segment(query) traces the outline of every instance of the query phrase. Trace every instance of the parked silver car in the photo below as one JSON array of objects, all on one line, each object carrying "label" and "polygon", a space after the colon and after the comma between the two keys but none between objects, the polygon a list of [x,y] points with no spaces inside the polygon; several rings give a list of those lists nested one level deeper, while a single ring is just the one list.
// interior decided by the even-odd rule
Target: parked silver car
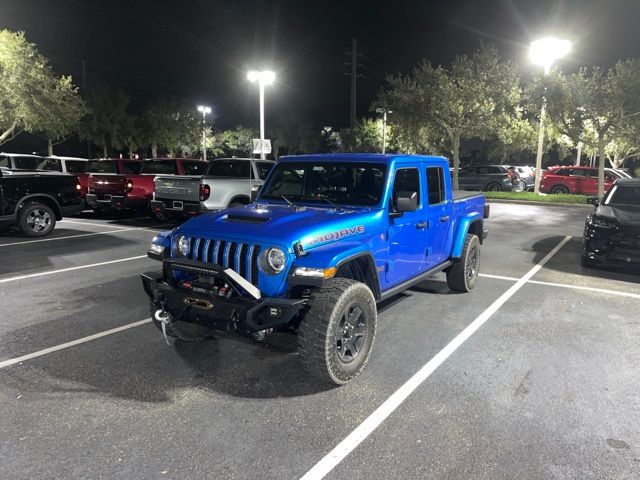
[{"label": "parked silver car", "polygon": [[188,216],[192,216],[209,211],[214,211],[236,206],[249,204],[251,200],[251,193],[261,186],[274,163],[273,161],[241,158],[226,158],[211,161],[204,176],[167,176],[159,175],[155,177],[154,197],[150,205],[151,211],[160,214],[182,214]]}]

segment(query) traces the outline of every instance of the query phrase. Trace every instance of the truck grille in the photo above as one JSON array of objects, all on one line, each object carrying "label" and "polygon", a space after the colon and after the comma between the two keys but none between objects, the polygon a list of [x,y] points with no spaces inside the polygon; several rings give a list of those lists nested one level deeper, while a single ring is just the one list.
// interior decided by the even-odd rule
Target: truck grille
[{"label": "truck grille", "polygon": [[231,268],[254,285],[258,287],[258,259],[261,247],[259,245],[225,241],[195,237],[191,237],[189,258],[196,261],[216,264],[227,268]]}]

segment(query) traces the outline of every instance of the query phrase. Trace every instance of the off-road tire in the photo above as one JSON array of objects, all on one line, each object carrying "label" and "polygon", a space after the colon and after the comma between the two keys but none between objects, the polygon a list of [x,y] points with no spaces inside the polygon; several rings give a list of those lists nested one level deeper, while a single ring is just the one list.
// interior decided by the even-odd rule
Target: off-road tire
[{"label": "off-road tire", "polygon": [[552,187],[551,188],[549,192],[549,193],[554,194],[570,194],[569,190],[566,186],[562,185],[556,185]]},{"label": "off-road tire", "polygon": [[[343,385],[357,376],[364,368],[369,358],[375,340],[377,319],[376,303],[372,292],[366,284],[351,279],[335,278],[327,281],[326,286],[312,292],[308,302],[308,308],[300,324],[298,334],[298,351],[304,366],[312,375],[324,382],[339,385]],[[343,340],[343,329],[358,314],[353,332],[357,342],[356,328],[362,338],[356,353],[350,361],[345,362],[341,355],[347,355],[340,347],[349,351],[348,341]]]},{"label": "off-road tire", "polygon": [[[55,212],[47,205],[35,202],[31,202],[25,204],[20,210],[18,216],[18,227],[24,234],[30,237],[42,237],[47,235],[55,229],[56,219]],[[46,226],[41,226],[34,222],[37,217],[41,221],[47,221]]]},{"label": "off-road tire", "polygon": [[495,182],[490,182],[492,183],[487,184],[485,188],[486,191],[502,191],[503,189],[501,185],[499,183]]},{"label": "off-road tire", "polygon": [[469,292],[474,288],[477,282],[480,263],[480,242],[478,236],[471,234],[467,234],[465,240],[461,258],[455,262],[446,272],[447,284],[451,290],[459,292]]},{"label": "off-road tire", "polygon": [[[166,325],[166,333],[168,337],[176,338],[186,342],[194,342],[210,336],[213,331],[202,326],[178,320],[178,321],[171,322]],[[162,331],[162,323],[155,318],[155,313],[159,308],[152,302],[150,302],[149,307],[152,321],[157,328]]]}]

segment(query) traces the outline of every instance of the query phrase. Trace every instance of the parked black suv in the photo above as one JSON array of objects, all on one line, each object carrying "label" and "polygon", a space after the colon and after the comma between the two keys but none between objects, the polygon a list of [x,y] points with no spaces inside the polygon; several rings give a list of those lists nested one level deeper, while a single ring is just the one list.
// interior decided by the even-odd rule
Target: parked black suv
[{"label": "parked black suv", "polygon": [[54,172],[19,170],[12,170],[5,168],[0,168],[0,225],[18,226],[24,234],[33,237],[45,236],[54,229],[56,221],[65,216],[80,212],[84,207],[79,180],[73,175]]}]

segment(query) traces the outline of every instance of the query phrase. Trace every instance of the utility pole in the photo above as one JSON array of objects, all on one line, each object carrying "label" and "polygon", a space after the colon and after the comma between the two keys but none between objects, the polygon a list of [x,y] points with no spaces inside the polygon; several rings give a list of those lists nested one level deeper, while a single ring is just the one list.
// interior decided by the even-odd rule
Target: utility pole
[{"label": "utility pole", "polygon": [[[84,60],[81,60],[82,83],[82,92],[85,98],[87,97],[86,71],[86,64]],[[87,139],[87,154],[89,159],[91,159],[92,152],[91,151],[91,140]]]},{"label": "utility pole", "polygon": [[351,58],[350,69],[351,85],[350,112],[350,126],[353,127],[355,126],[356,118],[356,97],[357,63],[357,39],[352,37]]}]

